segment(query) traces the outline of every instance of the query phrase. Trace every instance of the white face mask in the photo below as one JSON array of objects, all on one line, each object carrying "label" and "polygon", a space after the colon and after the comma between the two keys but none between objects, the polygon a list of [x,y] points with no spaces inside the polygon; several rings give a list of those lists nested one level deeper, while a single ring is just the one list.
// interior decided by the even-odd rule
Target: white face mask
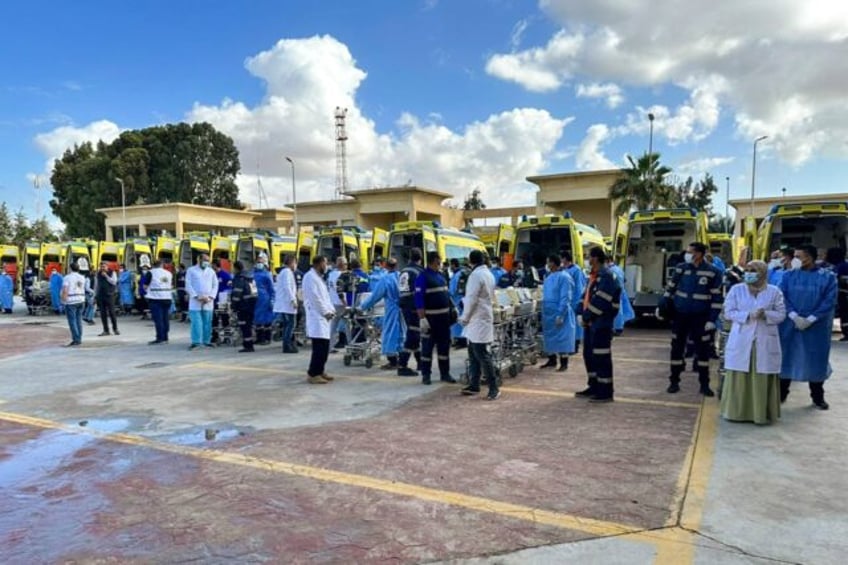
[{"label": "white face mask", "polygon": [[773,259],[769,262],[768,267],[768,269],[771,270],[775,269],[780,268],[782,263],[781,263],[780,259]]},{"label": "white face mask", "polygon": [[686,252],[684,256],[684,261],[687,263],[691,263],[693,260],[693,255],[694,254]]},{"label": "white face mask", "polygon": [[592,266],[590,260],[585,260],[584,263],[584,269],[587,270],[591,270],[592,268]]},{"label": "white face mask", "polygon": [[792,270],[796,270],[801,269],[802,265],[802,263],[800,259],[796,257],[792,259],[791,264],[791,268]]}]

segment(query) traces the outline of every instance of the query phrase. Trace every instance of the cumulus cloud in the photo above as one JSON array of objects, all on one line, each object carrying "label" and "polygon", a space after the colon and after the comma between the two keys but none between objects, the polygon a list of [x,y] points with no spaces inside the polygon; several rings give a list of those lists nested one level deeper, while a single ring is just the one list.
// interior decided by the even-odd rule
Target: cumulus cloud
[{"label": "cumulus cloud", "polygon": [[347,146],[350,189],[403,185],[411,179],[414,184],[445,190],[460,198],[477,186],[490,206],[533,201],[533,189],[523,181],[524,177],[542,172],[571,118],[559,119],[542,109],[516,108],[485,117],[454,130],[432,120],[425,122],[408,112],[397,118],[395,131],[381,133],[356,103],[356,91],[366,76],[344,44],[329,36],[281,40],[271,48],[245,60],[246,70],[266,84],[265,97],[254,107],[228,98],[217,105],[196,103],[187,116],[188,121],[207,121],[234,139],[240,151],[243,174],[239,181],[245,201],[255,202],[257,162],[261,170],[263,184],[273,206],[290,201],[290,168],[283,156],[290,156],[295,161],[299,201],[332,198],[335,180],[334,108],[347,108]]},{"label": "cumulus cloud", "polygon": [[604,124],[594,124],[587,129],[586,135],[580,144],[575,155],[575,159],[578,169],[583,170],[599,170],[615,168],[615,164],[606,157],[601,147],[604,142],[610,138],[610,129]]},{"label": "cumulus cloud", "polygon": [[[46,158],[45,172],[49,173],[52,169],[54,160],[60,157],[68,149],[85,142],[95,143],[100,140],[109,143],[119,136],[122,130],[118,125],[108,120],[100,120],[81,127],[70,125],[58,127],[50,131],[36,135],[33,142]],[[27,178],[34,178],[31,172]]]},{"label": "cumulus cloud", "polygon": [[586,98],[599,98],[604,99],[608,107],[612,109],[616,108],[624,101],[624,97],[621,88],[617,85],[613,83],[590,83],[588,84],[578,84],[576,90],[576,96]]},{"label": "cumulus cloud", "polygon": [[738,135],[749,139],[767,133],[777,154],[792,164],[800,164],[817,155],[848,157],[848,100],[844,95],[848,82],[844,61],[848,48],[848,3],[825,0],[757,0],[722,4],[719,9],[709,0],[692,0],[683,11],[676,0],[540,0],[540,5],[550,18],[562,26],[545,45],[490,57],[486,69],[491,75],[517,83],[532,91],[554,91],[576,77],[583,82],[605,82],[644,87],[674,85],[689,91],[689,101],[673,112],[667,108],[663,125],[658,118],[655,124],[671,142],[701,139],[712,131],[723,106],[732,111]]}]

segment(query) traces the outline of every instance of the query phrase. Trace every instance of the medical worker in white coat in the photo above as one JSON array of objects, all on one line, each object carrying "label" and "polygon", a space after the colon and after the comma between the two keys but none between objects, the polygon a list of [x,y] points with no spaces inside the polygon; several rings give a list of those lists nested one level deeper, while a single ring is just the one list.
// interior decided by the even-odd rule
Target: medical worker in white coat
[{"label": "medical worker in white coat", "polygon": [[463,336],[468,340],[469,368],[469,385],[460,392],[465,396],[474,396],[480,392],[481,373],[485,375],[488,385],[487,400],[494,401],[500,397],[491,351],[491,344],[494,340],[494,325],[493,308],[495,281],[493,274],[485,266],[483,253],[477,249],[470,253],[469,264],[472,269],[468,279],[463,300],[464,307],[458,323],[463,327]]},{"label": "medical worker in white coat", "polygon": [[787,316],[783,295],[778,287],[768,284],[767,265],[761,261],[747,262],[743,275],[744,284],[734,285],[727,294],[724,305],[724,318],[733,323],[725,348],[724,366],[726,371],[721,397],[721,414],[727,420],[765,424],[775,422],[780,417],[780,376],[782,356],[779,326]]},{"label": "medical worker in white coat", "polygon": [[324,274],[326,270],[326,258],[319,255],[312,259],[312,269],[303,277],[302,288],[303,298],[306,315],[306,332],[312,343],[312,353],[308,373],[308,383],[313,384],[326,384],[334,379],[325,373],[325,366],[329,355],[330,335],[330,322],[335,316],[336,310],[331,301],[327,285],[324,280]]}]

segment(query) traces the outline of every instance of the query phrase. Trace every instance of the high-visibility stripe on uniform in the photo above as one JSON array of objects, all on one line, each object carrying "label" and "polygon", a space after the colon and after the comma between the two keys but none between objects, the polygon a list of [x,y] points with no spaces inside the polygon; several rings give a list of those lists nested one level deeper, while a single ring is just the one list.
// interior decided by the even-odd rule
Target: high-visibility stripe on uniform
[{"label": "high-visibility stripe on uniform", "polygon": [[430,310],[425,310],[425,314],[430,315],[434,315],[445,314],[449,313],[450,309],[449,307],[447,308],[436,309]]},{"label": "high-visibility stripe on uniform", "polygon": [[441,361],[445,361],[449,360],[449,356],[437,355],[437,359]]},{"label": "high-visibility stripe on uniform", "polygon": [[712,290],[711,288],[711,293],[714,294],[720,294],[721,292],[721,288],[713,288]]},{"label": "high-visibility stripe on uniform", "polygon": [[596,379],[596,380],[598,384],[611,384],[613,383],[613,379],[611,377],[607,377],[603,378],[600,377]]},{"label": "high-visibility stripe on uniform", "polygon": [[611,353],[611,348],[597,348],[592,350],[593,354],[598,355],[610,355]]},{"label": "high-visibility stripe on uniform", "polygon": [[682,291],[677,290],[675,294],[680,297],[686,299],[684,298],[688,298],[688,294]]},{"label": "high-visibility stripe on uniform", "polygon": [[693,294],[692,297],[695,300],[700,300],[704,301],[707,300],[711,300],[711,299],[710,295],[704,294]]},{"label": "high-visibility stripe on uniform", "polygon": [[613,300],[613,296],[603,291],[599,290],[597,290],[595,294],[608,302],[612,302]]},{"label": "high-visibility stripe on uniform", "polygon": [[712,340],[712,336],[708,334],[706,334],[702,336],[701,341],[706,342],[708,342]]},{"label": "high-visibility stripe on uniform", "polygon": [[697,271],[695,275],[700,276],[714,277],[716,273],[713,271]]},{"label": "high-visibility stripe on uniform", "polygon": [[713,309],[716,309],[721,310],[723,307],[723,305],[719,303],[713,303],[712,306]]},{"label": "high-visibility stripe on uniform", "polygon": [[603,311],[591,304],[587,307],[591,312],[599,316],[603,314]]},{"label": "high-visibility stripe on uniform", "polygon": [[678,365],[681,366],[685,366],[685,360],[681,360],[672,360],[671,359],[670,364],[674,366]]},{"label": "high-visibility stripe on uniform", "polygon": [[448,291],[448,287],[444,286],[439,286],[441,287],[436,287],[426,288],[425,293],[446,292]]}]

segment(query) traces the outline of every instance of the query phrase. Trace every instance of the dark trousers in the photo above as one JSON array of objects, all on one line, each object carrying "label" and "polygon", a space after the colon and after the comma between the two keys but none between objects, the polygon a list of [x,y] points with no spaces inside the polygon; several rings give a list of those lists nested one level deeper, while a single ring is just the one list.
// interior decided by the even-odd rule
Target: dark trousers
[{"label": "dark trousers", "polygon": [[146,315],[146,313],[149,309],[148,300],[144,297],[140,297],[136,299],[135,304],[136,309],[143,315]]},{"label": "dark trousers", "polygon": [[329,354],[330,339],[318,338],[311,338],[312,346],[312,351],[310,363],[308,371],[308,375],[313,377],[323,375],[325,372],[325,367]]},{"label": "dark trousers", "polygon": [[848,293],[839,290],[838,299],[838,311],[841,327],[842,336],[848,338]]},{"label": "dark trousers", "polygon": [[496,374],[490,348],[490,344],[486,343],[476,343],[468,341],[468,345],[470,389],[479,390],[480,386],[481,373],[485,375],[490,395],[495,395],[498,391],[498,387]]},{"label": "dark trousers", "polygon": [[399,356],[399,366],[403,368],[408,367],[410,356],[414,355],[420,366],[420,344],[421,340],[419,323],[419,318],[416,311],[404,309],[403,315],[406,326],[406,333],[402,351]]},{"label": "dark trousers", "polygon": [[613,328],[592,324],[584,328],[583,351],[583,357],[588,377],[588,384],[592,395],[608,398],[613,396],[613,366],[611,352],[611,346],[613,335]]},{"label": "dark trousers", "polygon": [[161,299],[152,299],[147,302],[156,331],[156,341],[163,342],[168,341],[169,327],[170,325],[169,316],[171,305],[171,300]]},{"label": "dark trousers", "polygon": [[186,291],[178,288],[177,293],[177,299],[176,308],[177,312],[181,314],[180,319],[181,321],[185,320],[187,314],[188,308],[188,299]]},{"label": "dark trousers", "polygon": [[244,348],[248,350],[254,350],[254,335],[253,331],[254,313],[254,308],[247,308],[236,312],[238,325],[242,338]]},{"label": "dark trousers", "polygon": [[[810,398],[816,403],[821,403],[824,399],[824,387],[823,389],[824,382],[809,382]],[[792,381],[791,379],[786,379],[780,378],[781,395],[781,399],[785,399],[789,392]]]},{"label": "dark trousers", "polygon": [[422,377],[427,378],[431,377],[432,367],[432,359],[433,349],[436,348],[439,371],[442,378],[448,377],[450,372],[449,360],[450,342],[450,318],[448,314],[430,316],[426,317],[430,325],[430,331],[422,337],[420,362]]},{"label": "dark trousers", "polygon": [[109,332],[109,327],[108,322],[111,321],[112,330],[116,333],[118,332],[115,309],[115,302],[114,297],[102,297],[97,299],[97,306],[100,312],[103,329],[104,334]]},{"label": "dark trousers", "polygon": [[293,348],[294,348],[293,335],[296,316],[295,314],[285,313],[281,314],[282,323],[281,327],[282,333],[282,348],[284,352]]},{"label": "dark trousers", "polygon": [[700,314],[678,313],[672,323],[672,331],[673,335],[671,343],[670,364],[671,372],[670,379],[671,383],[679,383],[681,374],[685,368],[684,354],[687,342],[691,339],[695,346],[695,356],[698,363],[699,382],[703,387],[710,384],[709,369],[710,350],[712,346],[712,339],[710,333],[705,331],[705,325],[710,321],[709,313]]}]

